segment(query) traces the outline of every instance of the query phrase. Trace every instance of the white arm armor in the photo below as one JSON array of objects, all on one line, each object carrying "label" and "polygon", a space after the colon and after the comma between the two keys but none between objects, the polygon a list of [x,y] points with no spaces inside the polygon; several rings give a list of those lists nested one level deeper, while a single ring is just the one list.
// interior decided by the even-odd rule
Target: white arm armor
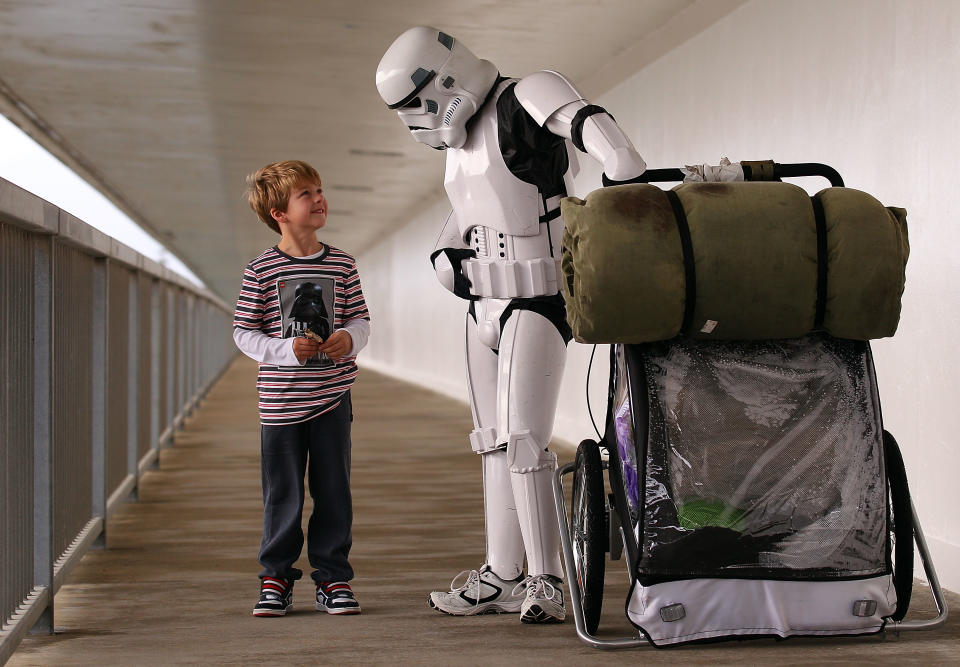
[{"label": "white arm armor", "polygon": [[[458,296],[465,298],[469,295],[462,292],[469,287],[462,284],[464,278],[462,262],[467,253],[471,252],[469,246],[464,243],[455,214],[451,211],[441,232],[431,258],[439,282],[444,288]],[[455,267],[452,262],[451,257],[459,264]]]},{"label": "white arm armor", "polygon": [[[575,145],[601,163],[608,178],[619,181],[635,178],[645,171],[646,165],[626,135],[609,114],[604,111],[594,113],[574,124],[578,112],[590,106],[569,80],[557,72],[545,70],[526,76],[516,85],[515,93],[519,102],[535,121],[553,133],[574,141]],[[582,146],[573,138],[576,133],[580,138]]]}]

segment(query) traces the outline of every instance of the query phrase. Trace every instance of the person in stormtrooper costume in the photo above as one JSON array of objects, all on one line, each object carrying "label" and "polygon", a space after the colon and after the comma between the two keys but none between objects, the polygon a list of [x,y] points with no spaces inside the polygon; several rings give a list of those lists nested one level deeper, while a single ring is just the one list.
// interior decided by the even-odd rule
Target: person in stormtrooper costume
[{"label": "person in stormtrooper costume", "polygon": [[564,621],[559,530],[552,495],[552,477],[558,457],[548,450],[568,343],[572,337],[557,279],[563,226],[559,200],[570,192],[577,165],[572,145],[599,161],[608,180],[623,181],[638,177],[647,167],[623,131],[603,108],[590,104],[563,75],[546,69],[519,79],[503,78],[491,62],[479,59],[454,38],[432,27],[419,26],[402,33],[386,51],[376,73],[377,89],[389,108],[395,110],[417,141],[446,152],[445,187],[452,209],[431,258],[441,285],[469,302],[466,329],[467,375],[474,426],[468,440],[482,461],[486,531],[486,563],[477,570],[462,571],[451,583],[451,590],[430,593],[430,607],[455,616],[489,612],[520,612],[523,623]]}]

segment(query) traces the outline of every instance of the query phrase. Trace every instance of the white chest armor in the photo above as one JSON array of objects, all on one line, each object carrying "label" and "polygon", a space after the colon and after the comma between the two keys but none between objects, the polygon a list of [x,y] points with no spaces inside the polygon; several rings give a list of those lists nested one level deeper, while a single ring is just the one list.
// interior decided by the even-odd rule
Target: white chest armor
[{"label": "white chest armor", "polygon": [[[471,291],[478,296],[498,298],[532,297],[556,294],[559,289],[557,280],[563,224],[560,216],[545,224],[539,220],[545,209],[537,187],[518,178],[509,170],[500,151],[496,99],[492,99],[474,120],[466,143],[460,149],[447,149],[445,188],[455,213],[462,239],[476,254],[477,258],[463,261],[464,272],[472,284]],[[553,210],[560,204],[558,196],[546,201],[547,210]],[[496,93],[496,97],[513,82],[509,80],[501,83]],[[575,158],[568,149],[571,166],[576,167]]]},{"label": "white chest armor", "polygon": [[[464,239],[471,228],[479,224],[509,235],[528,236],[539,234],[539,219],[540,211],[539,196],[536,186],[520,180],[509,171],[499,148],[497,109],[496,99],[492,99],[482,108],[474,119],[466,142],[460,149],[448,149],[444,185],[461,227]],[[495,98],[512,82],[508,80],[498,86]]]}]

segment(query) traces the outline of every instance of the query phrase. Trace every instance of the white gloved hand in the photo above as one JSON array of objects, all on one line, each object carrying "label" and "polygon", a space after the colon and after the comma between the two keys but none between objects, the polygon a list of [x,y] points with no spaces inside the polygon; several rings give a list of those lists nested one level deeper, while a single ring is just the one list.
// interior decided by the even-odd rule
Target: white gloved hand
[{"label": "white gloved hand", "polygon": [[449,248],[442,248],[435,251],[430,258],[436,272],[439,282],[447,289],[461,298],[475,301],[477,297],[470,292],[471,283],[464,273],[462,264],[463,260],[475,257],[476,253],[472,249]]}]

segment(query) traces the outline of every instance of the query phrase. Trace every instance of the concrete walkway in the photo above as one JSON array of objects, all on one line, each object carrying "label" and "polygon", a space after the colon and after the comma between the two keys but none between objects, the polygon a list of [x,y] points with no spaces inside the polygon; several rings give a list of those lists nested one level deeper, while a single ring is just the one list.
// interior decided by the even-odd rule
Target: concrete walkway
[{"label": "concrete walkway", "polygon": [[[365,370],[354,389],[354,465],[355,540],[351,559],[357,573],[354,586],[365,613],[359,616],[333,617],[313,611],[311,583],[303,581],[296,591],[294,612],[280,619],[257,619],[250,614],[258,593],[256,558],[262,520],[254,364],[241,357],[230,368],[176,438],[176,447],[162,451],[159,469],[144,475],[138,502],[126,503],[108,523],[108,549],[88,553],[56,597],[56,634],[27,637],[9,665],[312,664],[496,664],[755,664],[802,665],[833,663],[960,664],[960,595],[948,596],[955,614],[941,630],[888,637],[733,642],[663,650],[649,648],[612,652],[593,650],[578,640],[571,617],[561,626],[524,626],[515,615],[458,618],[441,615],[426,606],[428,591],[445,587],[456,572],[481,565],[484,545],[479,466],[465,438],[472,426],[467,406]],[[613,637],[633,634],[622,610],[627,574],[622,562],[609,563],[602,634]],[[911,617],[932,617],[929,593],[918,585]]]}]

